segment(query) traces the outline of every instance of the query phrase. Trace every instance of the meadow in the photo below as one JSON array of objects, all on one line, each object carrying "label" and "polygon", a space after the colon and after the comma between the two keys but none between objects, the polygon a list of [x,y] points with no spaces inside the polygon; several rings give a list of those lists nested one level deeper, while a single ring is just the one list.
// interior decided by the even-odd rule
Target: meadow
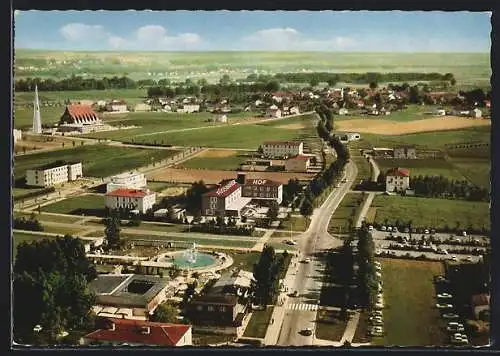
[{"label": "meadow", "polygon": [[481,187],[489,189],[490,185],[490,180],[491,160],[488,158],[455,157],[454,157],[448,159],[453,165],[464,177],[472,183]]},{"label": "meadow", "polygon": [[83,211],[100,209],[98,210],[104,210],[104,196],[100,195],[89,195],[91,194],[74,197],[71,197],[54,203],[43,206],[40,210],[43,212],[65,214],[80,215]]},{"label": "meadow", "polygon": [[201,169],[231,170],[230,171],[238,170],[241,164],[245,163],[248,158],[249,160],[251,156],[245,153],[236,151],[218,151],[221,155],[210,154],[213,152],[208,151],[209,155],[201,153],[173,168]]},{"label": "meadow", "polygon": [[458,169],[454,165],[444,158],[433,158],[411,159],[386,159],[382,158],[375,160],[381,172],[385,172],[392,168],[400,167],[409,169],[411,177],[424,176],[442,176],[451,180],[467,180]]},{"label": "meadow", "polygon": [[82,162],[84,176],[100,177],[104,177],[130,170],[149,164],[153,161],[159,161],[167,158],[177,153],[177,151],[171,150],[164,150],[108,146],[104,144],[96,144],[94,145],[78,146],[74,148],[64,149],[55,151],[35,153],[28,155],[16,157],[14,161],[14,167],[15,179],[21,179],[25,174],[26,170],[30,169],[59,160]]},{"label": "meadow", "polygon": [[489,203],[485,202],[472,202],[457,200],[413,197],[409,197],[377,195],[371,205],[370,210],[375,210],[375,216],[374,220],[379,224],[386,225],[386,219],[389,224],[394,224],[397,220],[407,222],[411,220],[413,227],[443,229],[446,225],[450,228],[456,228],[457,221],[461,227],[466,228],[470,226],[474,229],[479,230],[484,229],[490,231],[490,218]]},{"label": "meadow", "polygon": [[361,212],[361,208],[364,197],[363,194],[355,193],[347,193],[331,218],[328,226],[328,230],[330,233],[337,234],[349,233],[349,222],[351,222],[351,227],[354,227],[359,214]]},{"label": "meadow", "polygon": [[373,342],[387,346],[438,346],[447,344],[447,335],[442,328],[440,315],[435,305],[433,277],[444,273],[443,265],[438,262],[430,262],[390,259],[380,259],[382,266],[382,276],[384,288],[384,300],[387,307],[383,310],[384,316],[384,327],[385,331],[383,340],[376,338]]}]

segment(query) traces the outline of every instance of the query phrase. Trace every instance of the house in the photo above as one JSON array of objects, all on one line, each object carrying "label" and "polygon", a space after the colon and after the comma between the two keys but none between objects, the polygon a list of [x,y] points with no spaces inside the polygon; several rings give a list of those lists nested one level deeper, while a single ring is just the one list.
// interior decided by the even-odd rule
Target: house
[{"label": "house", "polygon": [[226,123],[227,123],[228,120],[226,115],[216,115],[214,119],[215,122]]},{"label": "house", "polygon": [[107,111],[112,112],[119,112],[123,113],[124,112],[128,112],[128,110],[126,102],[122,100],[112,100],[106,107]]},{"label": "house", "polygon": [[119,188],[105,194],[105,206],[110,209],[114,209],[137,210],[143,214],[152,208],[155,203],[156,197],[156,193],[152,192],[148,189],[139,189]]},{"label": "house", "polygon": [[22,140],[22,131],[17,129],[13,129],[13,135],[14,145],[18,141]]},{"label": "house", "polygon": [[289,108],[289,111],[290,115],[299,115],[300,113],[299,107],[297,106],[293,106]]},{"label": "house", "polygon": [[266,111],[266,112],[265,116],[268,117],[275,118],[279,118],[282,116],[282,112],[281,111],[276,105],[271,105]]},{"label": "house", "polygon": [[474,118],[481,118],[482,116],[482,111],[478,108],[476,108],[471,111],[471,116]]},{"label": "house", "polygon": [[210,294],[224,294],[235,295],[239,297],[248,298],[250,295],[251,283],[253,279],[253,272],[246,271],[242,270],[238,270],[234,272],[229,271],[223,274],[210,289]]},{"label": "house", "polygon": [[303,142],[299,141],[268,141],[263,143],[262,148],[264,156],[271,158],[277,158],[301,155],[303,154]]},{"label": "house", "polygon": [[394,148],[394,158],[397,159],[416,159],[416,147],[413,145],[401,145]]},{"label": "house", "polygon": [[74,181],[82,177],[82,166],[81,162],[75,162],[55,161],[55,162],[44,165],[34,169],[30,169],[26,171],[26,185],[30,186],[45,187],[50,187],[62,183],[70,181]]},{"label": "house", "polygon": [[445,116],[446,114],[446,110],[444,109],[438,109],[437,111],[436,109],[436,114],[440,116]]},{"label": "house", "polygon": [[312,156],[301,155],[297,155],[297,156],[290,158],[285,161],[285,170],[291,172],[307,172],[309,168],[311,161]]},{"label": "house", "polygon": [[410,174],[408,169],[400,168],[393,168],[387,172],[386,177],[386,192],[405,192],[409,188],[410,184]]},{"label": "house", "polygon": [[106,184],[106,193],[110,192],[120,188],[133,189],[147,189],[147,182],[146,178],[144,174],[137,171],[131,171],[124,173],[120,174],[110,177],[110,181]]},{"label": "house", "polygon": [[139,103],[134,107],[134,111],[137,112],[147,112],[152,110],[151,105],[143,103]]},{"label": "house", "polygon": [[95,315],[102,317],[121,318],[135,320],[146,320],[148,314],[153,313],[157,306],[166,300],[166,293],[168,286],[168,282],[164,279],[158,276],[133,274],[101,274],[89,283],[89,290],[96,295],[95,306],[91,309]]},{"label": "house", "polygon": [[84,336],[83,340],[85,345],[94,345],[92,344],[120,346],[122,345],[139,346],[151,346],[174,347],[188,346],[192,345],[192,326],[190,325],[165,323],[111,318],[100,318],[97,322],[99,329]]},{"label": "house", "polygon": [[223,183],[217,188],[205,193],[202,197],[202,214],[206,216],[239,216],[241,210],[251,199],[242,199],[241,189],[241,185],[233,179]]},{"label": "house", "polygon": [[477,319],[479,319],[482,312],[486,310],[489,311],[490,309],[490,295],[487,293],[480,293],[482,294],[477,294],[472,296],[470,306],[471,304],[472,311]]},{"label": "house", "polygon": [[178,108],[177,111],[177,112],[184,113],[190,113],[199,112],[200,110],[200,105],[198,104],[184,104],[182,108]]},{"label": "house", "polygon": [[274,181],[267,179],[247,179],[245,173],[238,173],[236,182],[241,185],[242,189],[241,196],[245,199],[253,200],[251,199],[260,200],[275,201],[279,204],[281,204],[283,197],[283,184],[279,182]]},{"label": "house", "polygon": [[347,115],[348,113],[348,109],[344,108],[340,108],[339,111],[339,115]]}]

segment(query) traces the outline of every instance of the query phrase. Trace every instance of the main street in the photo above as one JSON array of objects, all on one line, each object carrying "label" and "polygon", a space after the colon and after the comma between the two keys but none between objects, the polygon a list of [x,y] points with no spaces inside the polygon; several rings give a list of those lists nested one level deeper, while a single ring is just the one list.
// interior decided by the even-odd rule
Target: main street
[{"label": "main street", "polygon": [[[340,246],[342,242],[332,237],[327,231],[329,222],[331,217],[352,185],[357,175],[357,168],[351,160],[345,168],[347,182],[342,184],[332,192],[321,206],[314,211],[308,230],[298,237],[298,248],[301,260],[309,258],[311,263],[300,263],[289,268],[296,268],[296,275],[293,283],[289,288],[290,292],[298,291],[298,297],[292,297],[288,300],[286,312],[282,321],[277,322],[281,326],[277,344],[281,346],[305,346],[313,344],[316,314],[319,305],[323,271],[324,267],[317,253],[325,249]],[[300,333],[306,328],[310,328],[314,331],[312,336],[305,336]]]}]

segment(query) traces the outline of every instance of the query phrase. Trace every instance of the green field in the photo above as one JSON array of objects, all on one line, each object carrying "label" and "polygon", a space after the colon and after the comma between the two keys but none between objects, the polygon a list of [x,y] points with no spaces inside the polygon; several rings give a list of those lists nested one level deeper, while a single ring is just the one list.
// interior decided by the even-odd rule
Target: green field
[{"label": "green field", "polygon": [[[42,214],[38,214],[38,212],[34,212],[35,216],[35,220],[36,219],[43,223],[44,222],[51,222],[66,223],[71,224],[76,222],[82,219],[81,217],[67,216],[53,215],[41,213]],[[32,216],[32,213],[27,213],[15,211],[14,213],[14,217],[17,218],[22,218],[20,217],[29,218]]]},{"label": "green field", "polygon": [[366,180],[370,181],[371,179],[371,165],[364,156],[354,155],[351,152],[351,158],[354,162],[355,163],[358,170],[358,174],[354,182],[358,182]]},{"label": "green field", "polygon": [[242,269],[246,271],[253,272],[253,265],[258,262],[258,261],[260,257],[260,253],[258,252],[252,252],[248,253],[234,253],[230,255],[233,259],[233,263],[232,267],[237,267]]},{"label": "green field", "polygon": [[319,310],[317,316],[317,322],[315,332],[315,336],[319,339],[335,341],[340,341],[345,331],[347,325],[347,321],[340,317],[339,312],[337,311]]},{"label": "green field", "polygon": [[371,205],[376,210],[375,217],[375,221],[384,225],[386,219],[392,224],[397,220],[404,222],[412,221],[412,226],[421,228],[432,227],[437,229],[446,227],[455,228],[457,221],[462,228],[466,228],[470,225],[475,229],[490,229],[490,219],[489,204],[486,202],[472,202],[456,200],[425,198],[377,195]]},{"label": "green field", "polygon": [[[220,235],[220,239],[207,238],[199,237],[191,237],[186,234],[186,237],[172,236],[146,235],[127,233],[124,232],[120,235],[124,238],[132,240],[139,239],[165,240],[166,241],[193,242],[201,246],[205,246],[209,245],[220,246],[233,247],[250,248],[255,245],[256,241],[244,240],[228,239],[224,239],[224,235]],[[203,236],[200,234],[195,235],[190,236]]]},{"label": "green field", "polygon": [[44,212],[66,214],[79,214],[79,210],[89,210],[104,209],[104,196],[98,195],[82,195],[84,196],[72,197],[41,207],[41,211]]},{"label": "green field", "polygon": [[306,231],[309,225],[310,221],[310,220],[302,216],[291,216],[289,219],[283,220],[283,230],[281,230],[285,232],[296,231]]},{"label": "green field", "polygon": [[386,115],[382,116],[372,117],[364,115],[358,115],[354,109],[353,113],[345,116],[339,116],[335,118],[335,121],[341,121],[357,119],[362,119],[366,121],[376,120],[377,121],[414,121],[418,120],[427,119],[431,117],[425,113],[433,112],[438,108],[442,108],[442,106],[432,105],[425,105],[425,106],[410,104],[403,110],[391,112],[390,115]]},{"label": "green field", "polygon": [[[426,72],[453,73],[457,81],[457,87],[472,85],[481,85],[488,86],[491,74],[490,58],[489,53],[354,53],[342,52],[338,53],[324,52],[266,52],[262,51],[250,52],[90,52],[62,52],[38,50],[15,49],[16,65],[15,72],[16,78],[34,76],[53,78],[69,77],[76,71],[86,73],[88,77],[121,76],[126,72],[128,76],[134,79],[154,79],[167,78],[172,81],[184,81],[188,76],[193,80],[204,78],[211,82],[217,82],[222,75],[218,69],[232,69],[231,77],[235,79],[246,77],[256,69],[270,73],[283,72],[300,72],[305,66],[311,71],[359,72]],[[39,68],[35,70],[19,68],[31,66]],[[49,67],[48,63],[51,59],[55,61],[55,65]],[[149,77],[148,72],[158,73]]]},{"label": "green field", "polygon": [[245,163],[247,159],[251,158],[246,154],[241,154],[235,153],[234,155],[225,157],[195,157],[188,160],[175,167],[176,168],[197,169],[220,170],[227,170],[231,171],[238,170],[241,164]]},{"label": "green field", "polygon": [[356,193],[347,193],[342,201],[331,218],[329,223],[328,230],[331,233],[341,234],[342,233],[349,233],[349,220],[351,220],[352,226],[354,229],[356,222],[357,218],[361,210],[362,202],[364,198],[362,194]]},{"label": "green field", "polygon": [[70,235],[78,235],[85,230],[85,226],[79,226],[78,228],[78,225],[74,227],[66,226],[58,226],[43,224],[42,222],[43,230],[44,232],[51,233],[55,233],[63,235],[69,234]]},{"label": "green field", "polygon": [[426,176],[442,176],[451,180],[466,180],[462,173],[447,160],[443,158],[425,158],[421,159],[377,159],[376,161],[381,172],[385,172],[392,168],[399,167],[409,169],[411,177]]},{"label": "green field", "polygon": [[383,340],[377,340],[386,346],[441,346],[447,343],[447,336],[442,327],[439,311],[435,307],[433,277],[444,273],[442,264],[437,262],[429,262],[391,259],[381,259],[384,290],[384,296],[386,307],[383,311],[385,335]]},{"label": "green field", "polygon": [[490,179],[491,159],[487,158],[456,157],[453,157],[448,159],[453,165],[457,171],[458,171],[472,183],[479,186],[489,189],[490,185]]},{"label": "green field", "polygon": [[263,310],[253,310],[252,315],[244,332],[243,336],[246,337],[264,338],[266,334],[267,328],[270,322],[274,307],[270,306]]},{"label": "green field", "polygon": [[15,179],[22,178],[25,174],[26,170],[30,169],[59,160],[76,161],[82,162],[84,176],[104,177],[130,170],[146,165],[152,161],[158,161],[174,155],[178,151],[170,150],[164,150],[109,146],[102,144],[96,144],[96,145],[80,146],[73,148],[54,151],[37,153],[29,155],[17,157],[14,162]]}]

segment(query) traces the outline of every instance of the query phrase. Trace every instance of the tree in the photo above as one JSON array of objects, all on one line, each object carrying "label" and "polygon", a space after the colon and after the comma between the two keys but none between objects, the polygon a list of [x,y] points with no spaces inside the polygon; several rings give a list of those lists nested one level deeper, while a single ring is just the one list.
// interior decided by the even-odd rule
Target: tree
[{"label": "tree", "polygon": [[186,193],[186,197],[187,209],[190,213],[195,214],[201,212],[201,205],[202,195],[209,191],[204,182],[201,180],[198,182],[193,183],[190,189]]},{"label": "tree", "polygon": [[183,297],[183,304],[185,305],[188,303],[195,293],[195,290],[197,286],[197,282],[196,280],[191,283],[188,284]]},{"label": "tree", "polygon": [[304,199],[304,200],[300,209],[300,212],[303,216],[308,217],[312,215],[314,208],[311,201],[308,199]]},{"label": "tree", "polygon": [[121,231],[120,227],[121,223],[119,213],[117,210],[112,210],[110,216],[105,219],[105,232],[104,230],[106,240],[108,245],[113,248],[121,247],[120,231]]},{"label": "tree", "polygon": [[29,342],[32,338],[34,325],[40,325],[48,332],[52,340],[61,329],[76,329],[88,327],[92,322],[90,310],[95,301],[95,296],[88,291],[87,283],[97,276],[95,269],[86,256],[84,246],[80,240],[67,235],[62,238],[37,240],[30,243],[24,242],[18,246],[13,278],[14,306],[13,310],[14,328],[14,339],[19,343]]},{"label": "tree", "polygon": [[271,204],[267,213],[267,217],[272,221],[276,219],[278,217],[279,211],[279,207],[278,205],[274,200]]},{"label": "tree", "polygon": [[253,271],[253,275],[254,279],[251,283],[251,289],[253,293],[253,297],[256,304],[265,305],[272,303],[279,286],[279,269],[278,258],[273,247],[269,245],[265,245],[260,255],[259,260],[254,266]]},{"label": "tree", "polygon": [[373,81],[369,83],[369,88],[372,90],[376,89],[378,86],[377,82]]},{"label": "tree", "polygon": [[316,86],[320,83],[320,80],[316,77],[312,77],[309,82],[310,86],[314,88]]},{"label": "tree", "polygon": [[178,321],[177,317],[179,313],[176,307],[172,305],[167,303],[163,303],[163,304],[158,305],[153,313],[150,317],[150,321],[156,322],[169,323],[177,323]]}]

